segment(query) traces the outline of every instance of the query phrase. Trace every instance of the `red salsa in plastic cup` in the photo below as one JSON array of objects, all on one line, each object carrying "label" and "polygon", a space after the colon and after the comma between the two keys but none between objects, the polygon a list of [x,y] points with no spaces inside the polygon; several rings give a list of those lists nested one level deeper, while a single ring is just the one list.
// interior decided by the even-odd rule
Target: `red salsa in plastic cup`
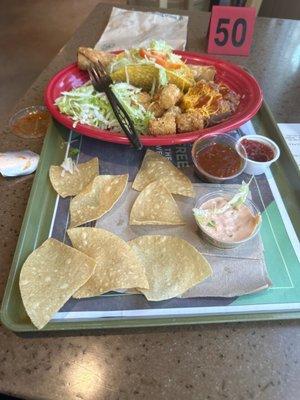
[{"label": "red salsa in plastic cup", "polygon": [[238,140],[236,145],[236,149],[240,156],[245,159],[246,164],[244,172],[251,175],[259,175],[265,172],[268,167],[279,158],[280,154],[280,150],[277,144],[272,140],[267,137],[260,135],[248,135],[245,137],[243,137]]},{"label": "red salsa in plastic cup", "polygon": [[264,162],[271,161],[274,157],[274,152],[273,148],[265,143],[259,141],[251,140],[250,140],[246,138],[241,141],[241,144],[244,148],[246,152],[247,156],[248,159],[259,162]]},{"label": "red salsa in plastic cup", "polygon": [[235,139],[228,135],[217,134],[215,135],[204,136],[195,142],[192,149],[192,156],[196,171],[200,178],[206,181],[220,183],[226,180],[232,179],[239,175],[243,171],[245,164],[245,160],[240,156],[235,147],[236,143]]},{"label": "red salsa in plastic cup", "polygon": [[236,174],[240,170],[242,162],[241,158],[235,150],[230,146],[225,144],[217,143],[213,143],[197,153],[196,156],[197,163],[201,166],[203,170],[214,176],[222,178],[226,178]]}]

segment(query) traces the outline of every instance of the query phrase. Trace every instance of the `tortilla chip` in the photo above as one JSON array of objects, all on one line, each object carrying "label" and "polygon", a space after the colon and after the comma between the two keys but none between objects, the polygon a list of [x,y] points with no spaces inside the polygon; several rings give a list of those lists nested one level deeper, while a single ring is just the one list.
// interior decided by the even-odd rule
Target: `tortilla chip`
[{"label": "tortilla chip", "polygon": [[94,271],[95,267],[95,261],[86,255],[54,239],[50,238],[30,254],[23,266],[20,275],[19,284],[21,295],[26,311],[34,325],[40,330],[48,323],[51,318],[67,301],[76,291],[80,287],[90,278]]},{"label": "tortilla chip", "polygon": [[87,162],[76,165],[78,170],[75,170],[73,174],[64,170],[61,166],[51,166],[49,172],[49,177],[52,185],[54,189],[60,196],[64,198],[68,196],[74,196],[81,192],[99,173],[99,162],[97,156]]},{"label": "tortilla chip", "polygon": [[102,175],[98,176],[79,194],[70,201],[70,212],[71,218],[70,227],[75,227],[99,218],[111,209],[124,192],[128,179],[128,174],[123,175]]},{"label": "tortilla chip", "polygon": [[183,225],[184,223],[179,209],[171,194],[158,180],[149,184],[138,196],[131,210],[130,217],[130,225]]},{"label": "tortilla chip", "polygon": [[190,244],[184,240],[178,237],[159,235],[147,235],[136,238],[128,243],[137,254],[143,264],[149,284],[149,289],[139,289],[149,301],[159,301],[169,299],[178,296],[182,294],[211,275],[212,271],[210,266],[206,259]]},{"label": "tortilla chip", "polygon": [[118,289],[141,288],[147,288],[149,287],[143,266],[130,246],[122,239],[110,232],[102,229],[94,228],[77,228],[68,230],[68,234],[74,247],[96,260],[96,267],[94,273],[88,281],[74,295],[75,298],[81,298],[97,296],[110,291]]},{"label": "tortilla chip", "polygon": [[185,175],[166,158],[158,153],[151,150],[147,150],[140,169],[137,174],[133,183],[132,188],[138,191],[142,191],[150,182],[158,181],[168,189],[170,193],[183,195],[189,197],[194,197],[194,190],[191,182],[186,175]]}]

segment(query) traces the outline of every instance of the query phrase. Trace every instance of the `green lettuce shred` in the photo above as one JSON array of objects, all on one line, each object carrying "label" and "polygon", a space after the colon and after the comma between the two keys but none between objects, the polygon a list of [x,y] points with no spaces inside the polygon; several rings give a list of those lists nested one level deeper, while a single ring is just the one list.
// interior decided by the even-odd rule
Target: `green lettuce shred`
[{"label": "green lettuce shred", "polygon": [[[107,130],[113,130],[122,131],[109,102],[105,94],[101,93],[95,91],[92,85],[84,85],[69,92],[62,92],[61,96],[56,99],[55,103],[61,112],[71,117],[74,121],[73,128],[79,123],[97,127]],[[142,90],[124,82],[111,85],[113,91],[129,115],[138,133],[147,133],[149,121],[153,118],[152,113],[146,110],[138,101],[138,95]]]},{"label": "green lettuce shred", "polygon": [[152,42],[151,40],[148,50],[154,50],[163,54],[168,55],[173,52],[173,48],[168,43],[163,40],[153,40]]}]

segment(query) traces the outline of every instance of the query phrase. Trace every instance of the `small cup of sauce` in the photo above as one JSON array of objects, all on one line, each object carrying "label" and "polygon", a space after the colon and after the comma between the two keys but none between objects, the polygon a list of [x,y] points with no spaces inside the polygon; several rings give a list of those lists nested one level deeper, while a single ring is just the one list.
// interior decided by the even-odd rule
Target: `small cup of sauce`
[{"label": "small cup of sauce", "polygon": [[197,175],[204,181],[216,183],[222,183],[228,180],[235,178],[243,172],[246,163],[245,161],[246,153],[242,150],[244,158],[236,151],[236,140],[227,134],[217,134],[213,135],[205,135],[194,142],[192,149],[192,157]]},{"label": "small cup of sauce", "polygon": [[[259,232],[261,224],[261,215],[256,205],[251,200],[247,198],[246,201],[237,208],[233,207],[228,207],[225,212],[220,213],[216,212],[209,223],[202,224],[195,218],[202,237],[209,243],[220,248],[234,248],[246,242],[254,237]],[[223,189],[222,190],[211,192],[200,197],[194,206],[199,209],[214,211],[218,210],[225,206],[236,193],[233,190]]]},{"label": "small cup of sauce", "polygon": [[266,168],[268,167],[279,158],[280,154],[280,150],[276,143],[270,139],[266,137],[259,135],[249,135],[239,139],[236,144],[236,149],[240,156],[245,159],[246,163],[244,172],[251,175],[259,175],[265,172]]},{"label": "small cup of sauce", "polygon": [[10,131],[15,135],[24,138],[30,138],[30,139],[43,137],[46,133],[51,120],[51,116],[49,112],[46,107],[41,105],[37,105],[24,108],[18,111],[10,118],[9,125]]}]

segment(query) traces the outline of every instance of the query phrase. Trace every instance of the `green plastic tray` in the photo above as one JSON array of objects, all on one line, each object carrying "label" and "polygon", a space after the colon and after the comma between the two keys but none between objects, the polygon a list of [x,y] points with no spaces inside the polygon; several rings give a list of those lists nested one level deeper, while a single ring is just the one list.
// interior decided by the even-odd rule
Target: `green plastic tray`
[{"label": "green plastic tray", "polygon": [[[30,321],[23,306],[18,285],[20,269],[27,256],[48,237],[52,217],[56,199],[56,194],[49,183],[48,174],[50,165],[61,163],[65,155],[67,143],[68,130],[53,121],[46,136],[41,154],[40,161],[33,184],[9,275],[1,309],[1,319],[4,325],[13,331],[22,332],[32,332],[37,331]],[[190,316],[150,318],[104,319],[87,321],[63,322],[59,321],[48,323],[42,331],[51,331],[137,327],[156,326],[163,326],[225,322],[282,319],[294,319],[300,317],[300,311],[291,308],[289,312],[241,313],[198,316]],[[299,169],[288,148],[267,105],[264,103],[252,122],[257,133],[267,136],[275,140],[281,148],[281,156],[279,160],[272,168],[272,173],[282,196],[285,200],[286,208],[298,237],[300,233],[300,208],[299,204],[300,188]]]}]

